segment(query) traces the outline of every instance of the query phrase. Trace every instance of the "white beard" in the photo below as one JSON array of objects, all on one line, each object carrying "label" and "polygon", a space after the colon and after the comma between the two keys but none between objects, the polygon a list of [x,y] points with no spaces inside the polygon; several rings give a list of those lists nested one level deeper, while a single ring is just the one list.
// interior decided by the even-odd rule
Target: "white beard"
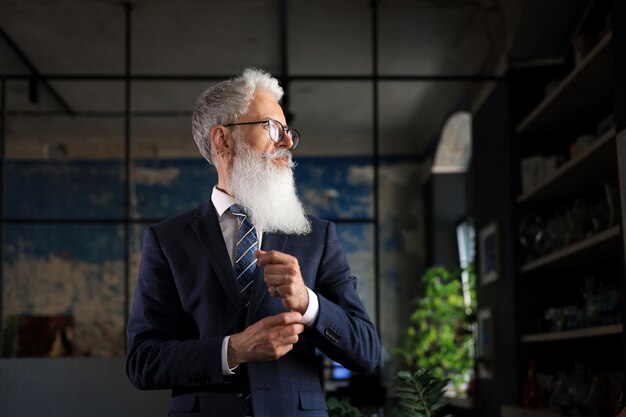
[{"label": "white beard", "polygon": [[[302,204],[298,197],[293,172],[295,164],[291,159],[291,153],[284,149],[278,149],[265,153],[256,152],[240,137],[235,140],[235,156],[229,178],[230,189],[234,196],[250,216],[253,224],[263,232],[302,235],[310,233],[311,225],[306,215]],[[287,166],[276,165],[271,161],[276,158],[286,158],[288,162]]]}]

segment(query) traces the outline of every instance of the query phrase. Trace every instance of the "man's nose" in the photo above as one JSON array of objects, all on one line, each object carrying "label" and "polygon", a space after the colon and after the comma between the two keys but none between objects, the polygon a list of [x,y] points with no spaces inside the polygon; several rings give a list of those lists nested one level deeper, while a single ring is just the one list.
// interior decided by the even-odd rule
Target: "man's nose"
[{"label": "man's nose", "polygon": [[290,150],[293,146],[293,140],[290,133],[285,132],[283,138],[280,142],[277,143],[277,147],[284,148]]}]

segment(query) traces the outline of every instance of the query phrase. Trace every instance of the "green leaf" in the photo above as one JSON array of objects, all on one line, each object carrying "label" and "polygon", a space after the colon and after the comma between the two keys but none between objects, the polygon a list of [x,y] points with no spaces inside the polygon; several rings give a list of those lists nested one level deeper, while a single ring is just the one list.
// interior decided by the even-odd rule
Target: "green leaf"
[{"label": "green leaf", "polygon": [[338,399],[333,397],[327,399],[327,404],[329,412],[329,417],[364,417],[364,415],[357,409],[347,402],[343,400]]},{"label": "green leaf", "polygon": [[396,377],[396,384],[393,395],[397,402],[396,409],[396,415],[401,416],[438,417],[437,414],[449,401],[443,396],[444,389],[448,382],[448,378],[441,378],[437,376],[438,370],[435,368],[418,368],[415,372],[399,371]]},{"label": "green leaf", "polygon": [[396,393],[396,397],[402,400],[406,400],[411,402],[415,402],[419,401],[419,396],[414,393]]},{"label": "green leaf", "polygon": [[412,375],[411,372],[407,371],[399,371],[396,376],[397,378],[406,379],[411,379]]}]

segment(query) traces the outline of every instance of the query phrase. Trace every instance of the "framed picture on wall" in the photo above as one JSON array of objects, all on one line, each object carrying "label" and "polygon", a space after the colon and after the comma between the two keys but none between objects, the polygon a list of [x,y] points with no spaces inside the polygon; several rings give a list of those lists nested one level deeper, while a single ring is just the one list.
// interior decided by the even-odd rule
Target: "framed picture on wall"
[{"label": "framed picture on wall", "polygon": [[492,310],[488,308],[485,308],[478,311],[477,318],[478,328],[477,357],[478,377],[482,379],[490,379],[494,377],[495,360],[494,347],[494,327]]},{"label": "framed picture on wall", "polygon": [[480,229],[479,237],[480,265],[480,281],[482,285],[488,284],[499,279],[499,266],[500,262],[499,255],[499,248],[498,227],[496,222],[492,222]]}]

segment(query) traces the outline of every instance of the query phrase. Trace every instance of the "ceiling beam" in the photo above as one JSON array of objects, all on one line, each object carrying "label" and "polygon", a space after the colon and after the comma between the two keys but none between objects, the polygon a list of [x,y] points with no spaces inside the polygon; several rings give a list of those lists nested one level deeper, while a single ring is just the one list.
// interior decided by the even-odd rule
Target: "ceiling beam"
[{"label": "ceiling beam", "polygon": [[31,73],[30,78],[36,81],[40,81],[52,96],[55,101],[62,107],[66,114],[74,116],[76,113],[49,82],[41,73],[38,69],[19,46],[15,42],[0,25],[0,35],[26,66],[27,66]]}]

